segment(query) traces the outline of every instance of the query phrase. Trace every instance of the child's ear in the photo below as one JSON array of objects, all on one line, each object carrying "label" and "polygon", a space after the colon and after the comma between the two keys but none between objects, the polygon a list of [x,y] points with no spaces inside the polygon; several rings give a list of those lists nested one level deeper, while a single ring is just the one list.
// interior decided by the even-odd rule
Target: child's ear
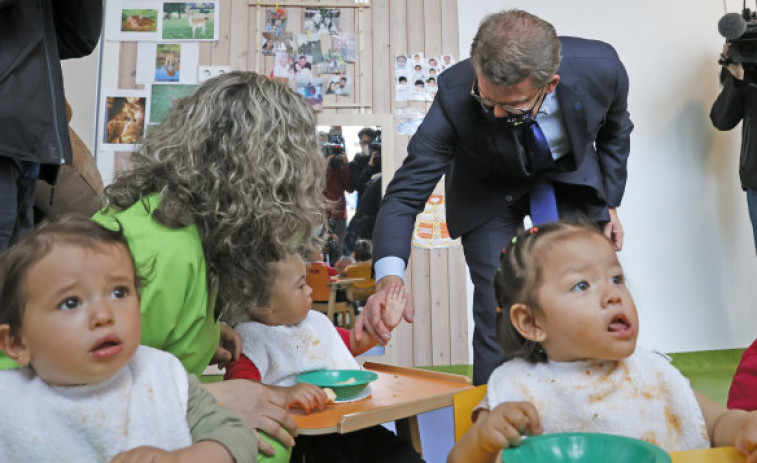
[{"label": "child's ear", "polygon": [[25,345],[24,345],[20,336],[12,336],[10,333],[10,328],[9,324],[0,324],[0,350],[4,351],[10,358],[20,365],[24,366],[30,363],[31,358]]},{"label": "child's ear", "polygon": [[512,324],[519,333],[526,339],[536,342],[543,342],[546,338],[546,334],[541,327],[541,323],[534,314],[533,310],[527,305],[520,303],[516,303],[511,306],[510,311],[510,319]]}]

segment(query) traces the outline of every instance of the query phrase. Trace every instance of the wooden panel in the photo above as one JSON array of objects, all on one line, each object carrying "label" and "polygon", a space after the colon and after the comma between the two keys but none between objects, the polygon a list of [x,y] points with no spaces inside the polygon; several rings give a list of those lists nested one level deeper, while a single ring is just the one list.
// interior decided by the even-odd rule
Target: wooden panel
[{"label": "wooden panel", "polygon": [[448,259],[448,249],[434,249],[429,252],[430,269],[434,269],[432,275],[430,271],[430,309],[432,325],[432,365],[450,365],[450,339],[449,335],[450,323],[450,304],[449,289],[451,282],[447,277]]},{"label": "wooden panel", "polygon": [[245,1],[231,1],[230,10],[231,20],[229,34],[230,39],[229,48],[229,64],[232,70],[248,70],[248,65],[247,61],[248,55],[248,45],[249,31],[248,12],[251,10]]},{"label": "wooden panel", "polygon": [[218,19],[219,23],[217,26],[219,33],[219,40],[213,43],[211,54],[211,65],[229,65],[230,38],[232,33],[231,28],[231,0],[219,0],[219,12]]},{"label": "wooden panel", "polygon": [[414,248],[413,253],[413,265],[412,269],[413,283],[412,291],[414,295],[415,309],[415,319],[413,325],[413,360],[415,366],[432,365],[433,360],[432,355],[433,335],[432,330],[430,284],[431,275],[429,261],[429,250]]},{"label": "wooden panel", "polygon": [[120,45],[118,82],[118,89],[136,89],[136,72],[137,50],[137,43],[133,42],[122,42]]},{"label": "wooden panel", "polygon": [[469,364],[468,324],[467,303],[467,271],[462,247],[448,249],[448,260],[449,302],[450,324],[449,328],[450,348],[450,364]]}]

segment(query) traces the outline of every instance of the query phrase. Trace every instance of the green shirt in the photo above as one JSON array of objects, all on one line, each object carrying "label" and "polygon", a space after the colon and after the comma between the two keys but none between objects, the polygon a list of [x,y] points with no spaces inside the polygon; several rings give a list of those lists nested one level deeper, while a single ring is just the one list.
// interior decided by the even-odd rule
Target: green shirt
[{"label": "green shirt", "polygon": [[160,198],[156,193],[122,211],[111,209],[97,213],[92,219],[112,229],[118,228],[116,220],[121,224],[137,266],[137,272],[146,280],[141,292],[142,344],[169,352],[177,356],[186,369],[199,377],[211,359],[220,339],[220,324],[214,318],[215,299],[209,300],[206,278],[206,266],[200,237],[196,225],[177,229],[165,227],[153,219],[151,213],[159,206]]}]

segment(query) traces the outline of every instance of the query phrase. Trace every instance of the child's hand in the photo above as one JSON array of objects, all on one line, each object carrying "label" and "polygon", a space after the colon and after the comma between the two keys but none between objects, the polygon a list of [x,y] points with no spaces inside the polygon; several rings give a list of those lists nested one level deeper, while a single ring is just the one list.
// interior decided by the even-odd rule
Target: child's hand
[{"label": "child's hand", "polygon": [[118,454],[111,461],[111,463],[179,463],[183,462],[196,461],[220,463],[233,463],[234,459],[225,446],[215,441],[207,440],[198,442],[190,446],[170,452],[159,448],[146,446],[138,447]]},{"label": "child's hand", "polygon": [[474,433],[476,442],[485,452],[498,453],[501,449],[521,445],[521,434],[532,435],[541,434],[543,431],[537,411],[533,404],[529,402],[507,402],[499,405],[486,415],[475,422],[472,430]]},{"label": "child's hand", "polygon": [[382,307],[382,319],[389,330],[393,330],[401,321],[407,296],[402,285],[396,282],[390,287],[383,306]]},{"label": "child's hand", "polygon": [[745,463],[757,463],[757,412],[750,412],[740,427],[736,432],[734,442],[734,447],[745,459]]},{"label": "child's hand", "polygon": [[322,410],[329,401],[329,399],[325,392],[320,387],[307,383],[300,383],[286,389],[287,403],[288,408],[298,405],[307,413],[316,408]]},{"label": "child's hand", "polygon": [[171,452],[170,452],[154,447],[142,446],[117,454],[111,461],[111,463],[147,463],[160,462],[164,463],[179,462],[179,457]]},{"label": "child's hand", "polygon": [[238,360],[242,352],[242,342],[240,334],[234,330],[222,321],[220,324],[221,330],[219,343],[209,365],[218,365],[219,368],[225,368],[229,362]]}]

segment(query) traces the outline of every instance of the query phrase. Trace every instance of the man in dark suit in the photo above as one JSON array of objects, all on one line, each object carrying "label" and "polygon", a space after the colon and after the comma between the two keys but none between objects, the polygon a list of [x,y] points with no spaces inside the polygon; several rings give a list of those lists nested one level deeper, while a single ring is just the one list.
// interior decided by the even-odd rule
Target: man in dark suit
[{"label": "man in dark suit", "polygon": [[[570,37],[558,38],[552,25],[523,11],[512,10],[488,15],[482,22],[471,47],[471,57],[444,71],[438,79],[438,92],[426,118],[408,145],[408,156],[388,186],[374,230],[374,263],[378,291],[367,303],[365,314],[356,326],[387,342],[390,337],[381,313],[381,305],[392,282],[402,282],[415,219],[440,178],[446,174],[446,204],[448,228],[452,237],[461,237],[467,262],[475,288],[473,306],[474,322],[474,384],[485,384],[491,371],[505,359],[496,340],[495,325],[496,305],[493,286],[499,255],[529,214],[534,221],[536,186],[546,185],[554,191],[552,207],[561,218],[585,217],[597,222],[620,251],[624,233],[616,212],[623,196],[632,127],[627,108],[628,76],[614,49],[606,43]],[[537,130],[546,137],[548,163],[535,158],[534,151],[524,140]],[[403,314],[407,321],[412,321],[414,309],[410,297]]]}]

